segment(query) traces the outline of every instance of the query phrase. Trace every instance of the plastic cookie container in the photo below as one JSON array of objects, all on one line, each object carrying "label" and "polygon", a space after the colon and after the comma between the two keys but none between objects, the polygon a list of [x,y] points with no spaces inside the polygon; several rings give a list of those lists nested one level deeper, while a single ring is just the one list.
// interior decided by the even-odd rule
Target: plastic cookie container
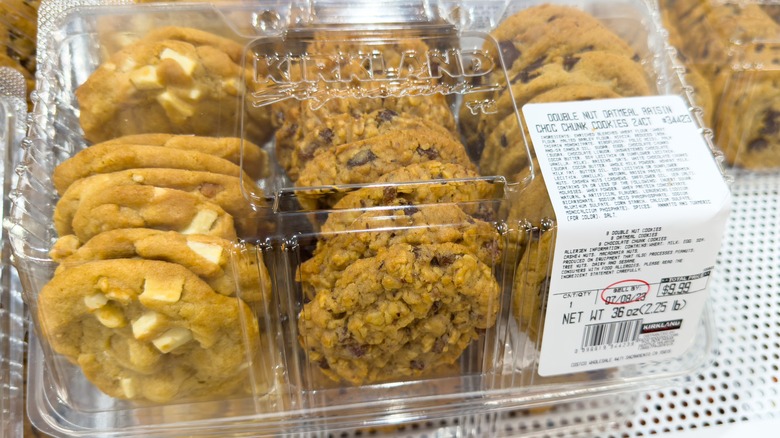
[{"label": "plastic cookie container", "polygon": [[707,287],[728,207],[728,191],[679,64],[665,39],[656,10],[644,2],[386,2],[382,6],[336,2],[242,2],[131,4],[124,2],[56,1],[42,4],[38,44],[38,96],[14,194],[14,208],[7,229],[40,346],[32,350],[31,413],[36,426],[53,435],[132,434],[150,430],[163,435],[236,433],[263,435],[353,430],[378,432],[454,418],[456,434],[478,434],[491,429],[492,413],[514,409],[534,418],[590,400],[604,422],[615,419],[615,396],[692,372],[707,361],[712,348],[706,308]]},{"label": "plastic cookie container", "polygon": [[[764,2],[714,2],[697,1],[660,2],[661,10],[673,44],[682,54],[694,80],[691,85],[696,89],[708,120],[715,132],[716,145],[724,151],[728,164],[751,171],[774,170],[779,166],[777,155],[778,133],[776,128],[778,119],[777,96],[780,26],[778,19],[778,5]],[[681,36],[681,29],[685,29],[685,38]]]},{"label": "plastic cookie container", "polygon": [[[26,328],[26,315],[18,278],[10,260],[10,249],[4,249],[2,257],[2,264],[0,272],[0,340],[0,384],[2,388],[0,400],[0,420],[2,436],[20,436],[22,432],[24,413],[23,406],[23,385],[25,340]],[[18,159],[17,149],[24,135],[24,125],[26,114],[26,101],[25,81],[22,74],[10,68],[4,67],[0,70],[0,135],[3,154],[2,178],[4,182],[3,188],[4,198],[8,197],[8,192],[14,180],[14,164]],[[2,209],[2,217],[5,221],[9,213],[10,203],[4,202]],[[3,232],[3,242],[7,241],[7,235]]]}]

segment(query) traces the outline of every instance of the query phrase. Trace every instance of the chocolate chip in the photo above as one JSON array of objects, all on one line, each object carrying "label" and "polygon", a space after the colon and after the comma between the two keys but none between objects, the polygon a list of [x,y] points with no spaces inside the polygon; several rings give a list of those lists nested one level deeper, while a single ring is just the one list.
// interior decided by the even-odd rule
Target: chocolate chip
[{"label": "chocolate chip", "polygon": [[363,149],[351,157],[347,162],[347,168],[353,168],[359,166],[364,165],[378,158],[370,149]]},{"label": "chocolate chip", "polygon": [[549,23],[558,19],[561,16],[555,15],[554,15],[549,18],[548,18],[547,22]]},{"label": "chocolate chip", "polygon": [[327,370],[330,369],[329,365],[326,359],[324,358],[317,362],[319,368]]},{"label": "chocolate chip", "polygon": [[429,315],[434,315],[438,313],[442,306],[442,305],[441,301],[438,301],[438,300],[434,302],[433,303],[429,311]]},{"label": "chocolate chip", "polygon": [[448,255],[434,256],[431,260],[431,266],[445,267],[453,264],[457,257],[452,254],[446,254]]},{"label": "chocolate chip", "polygon": [[410,368],[416,370],[422,370],[426,367],[425,366],[424,362],[419,360],[414,360],[410,361]]},{"label": "chocolate chip", "polygon": [[512,41],[500,41],[499,46],[506,68],[508,68],[521,56],[521,52],[516,48]]},{"label": "chocolate chip", "polygon": [[412,205],[407,205],[409,206],[405,206],[403,210],[405,215],[408,216],[414,215],[420,211],[418,208]]},{"label": "chocolate chip", "polygon": [[346,314],[346,312],[341,312],[337,313],[334,313],[333,315],[333,319],[338,320],[345,318]]},{"label": "chocolate chip", "polygon": [[579,62],[580,58],[575,56],[570,55],[566,55],[563,60],[563,66],[564,70],[569,71],[571,71],[575,65]]},{"label": "chocolate chip", "polygon": [[398,115],[395,111],[389,109],[385,109],[378,114],[376,118],[379,123],[380,124],[391,121],[394,118]]},{"label": "chocolate chip", "polygon": [[353,339],[352,342],[347,344],[346,348],[354,357],[359,358],[365,355],[367,351],[366,345],[362,345],[355,343]]},{"label": "chocolate chip", "polygon": [[447,340],[448,336],[444,334],[444,336],[437,338],[431,350],[435,353],[439,353],[443,352],[447,344]]},{"label": "chocolate chip", "polygon": [[640,58],[639,54],[634,54],[634,57],[633,55],[632,60],[635,62],[639,62],[641,60],[641,56]]},{"label": "chocolate chip", "polygon": [[512,83],[514,83],[518,80],[522,81],[522,83],[527,83],[537,77],[541,75],[535,71],[545,65],[546,57],[542,56],[533,62],[520,72],[512,79]]},{"label": "chocolate chip", "polygon": [[384,204],[388,204],[392,201],[396,199],[397,195],[397,189],[394,187],[385,187],[383,190],[383,202]]},{"label": "chocolate chip", "polygon": [[760,138],[750,142],[747,146],[748,150],[753,151],[758,151],[766,149],[769,145],[768,141],[764,138]]},{"label": "chocolate chip", "polygon": [[760,53],[764,50],[765,46],[765,44],[761,43],[757,44],[756,43],[755,49],[756,53]]},{"label": "chocolate chip", "polygon": [[437,150],[432,147],[427,149],[422,149],[424,148],[417,146],[419,147],[415,150],[420,156],[424,156],[432,160],[436,159],[440,156]]},{"label": "chocolate chip", "polygon": [[506,136],[506,134],[502,134],[500,138],[500,144],[502,148],[504,148],[508,147],[508,140]]},{"label": "chocolate chip", "polygon": [[326,144],[332,144],[332,139],[333,141],[334,134],[332,130],[328,128],[326,128],[319,132],[319,136],[323,141]]},{"label": "chocolate chip", "polygon": [[764,127],[760,130],[761,134],[768,135],[773,135],[777,134],[780,129],[780,112],[776,111],[767,111],[764,116]]}]

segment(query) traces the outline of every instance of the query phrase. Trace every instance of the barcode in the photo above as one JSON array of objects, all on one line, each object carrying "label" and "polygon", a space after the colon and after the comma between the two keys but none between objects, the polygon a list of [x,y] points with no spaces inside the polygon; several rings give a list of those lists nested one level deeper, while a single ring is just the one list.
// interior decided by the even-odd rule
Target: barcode
[{"label": "barcode", "polygon": [[642,319],[636,319],[632,320],[607,323],[586,325],[584,331],[582,344],[583,348],[608,345],[626,342],[635,341],[638,337],[640,333],[642,324]]}]

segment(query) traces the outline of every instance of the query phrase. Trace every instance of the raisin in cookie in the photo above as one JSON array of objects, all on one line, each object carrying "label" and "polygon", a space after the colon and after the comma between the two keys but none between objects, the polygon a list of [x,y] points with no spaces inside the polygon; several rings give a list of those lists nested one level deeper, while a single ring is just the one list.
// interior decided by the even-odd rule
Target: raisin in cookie
[{"label": "raisin in cookie", "polygon": [[216,396],[234,392],[247,384],[247,371],[250,354],[245,347],[259,341],[258,323],[242,301],[215,293],[208,285],[187,269],[176,264],[149,260],[118,259],[89,262],[60,271],[39,292],[37,309],[43,335],[55,351],[81,367],[86,377],[102,391],[115,398],[161,402],[196,397]]},{"label": "raisin in cookie", "polygon": [[319,148],[335,146],[369,138],[398,124],[386,124],[398,115],[423,119],[432,124],[443,127],[452,133],[456,131],[454,116],[444,96],[439,93],[428,96],[416,96],[373,98],[346,98],[332,99],[316,109],[312,109],[309,101],[301,101],[293,113],[288,113],[283,124],[276,134],[276,158],[284,169],[292,173],[291,178],[296,181],[297,173]]},{"label": "raisin in cookie", "polygon": [[[302,171],[297,183],[298,187],[313,187],[330,185],[371,183],[387,173],[408,165],[433,160],[448,163],[457,163],[469,169],[474,169],[462,144],[444,131],[426,128],[393,132],[361,141],[347,144],[332,148],[320,154],[317,160],[310,161]],[[332,206],[341,196],[337,194],[327,196],[311,195],[303,192],[298,196],[303,207],[313,209],[319,205]]]},{"label": "raisin in cookie", "polygon": [[85,242],[100,233],[114,229],[129,228],[149,228],[174,231],[185,234],[205,234],[220,237],[229,240],[237,239],[232,217],[217,205],[210,202],[203,201],[193,194],[182,191],[148,186],[134,186],[130,185],[111,188],[95,194],[88,199],[83,199],[74,215],[72,223],[73,232],[81,242]]},{"label": "raisin in cookie", "polygon": [[312,258],[301,264],[298,273],[298,278],[306,295],[312,299],[316,290],[332,288],[345,269],[359,259],[376,256],[380,250],[392,245],[403,243],[414,246],[449,242],[458,244],[467,249],[481,261],[490,266],[497,264],[501,254],[502,244],[497,227],[493,224],[476,219],[468,215],[456,205],[448,204],[420,206],[404,206],[390,210],[377,210],[364,213],[351,223],[348,228],[339,233],[330,235],[322,234]]},{"label": "raisin in cookie", "polygon": [[435,161],[428,161],[403,167],[380,177],[377,181],[377,186],[361,188],[348,193],[335,204],[331,213],[319,230],[323,233],[332,233],[347,229],[353,221],[367,209],[378,206],[448,203],[457,203],[464,211],[477,217],[490,217],[489,213],[480,201],[489,201],[501,196],[500,189],[492,182],[479,178],[477,172],[458,164]]},{"label": "raisin in cookie", "polygon": [[433,371],[440,366],[454,363],[470,343],[478,338],[480,330],[492,327],[496,320],[500,287],[493,276],[491,269],[464,247],[451,243],[415,246],[398,244],[381,251],[377,256],[356,261],[345,270],[332,289],[318,290],[314,299],[303,307],[298,320],[299,340],[310,361],[329,377],[357,385],[416,378]]},{"label": "raisin in cookie", "polygon": [[271,294],[270,279],[264,263],[255,256],[255,248],[250,245],[244,248],[233,242],[218,237],[198,234],[186,235],[171,231],[164,231],[142,228],[111,230],[98,234],[82,245],[74,235],[62,236],[54,245],[50,253],[53,260],[60,263],[56,272],[90,261],[100,260],[136,258],[165,261],[178,264],[185,267],[200,277],[217,293],[228,296],[240,296],[244,301],[251,302],[267,299]]}]

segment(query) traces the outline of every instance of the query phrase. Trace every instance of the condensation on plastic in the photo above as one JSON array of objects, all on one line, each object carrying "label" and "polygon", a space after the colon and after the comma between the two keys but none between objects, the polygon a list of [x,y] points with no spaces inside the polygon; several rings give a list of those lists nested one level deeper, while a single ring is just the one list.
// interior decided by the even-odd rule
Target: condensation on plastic
[{"label": "condensation on plastic", "polygon": [[[99,434],[119,436],[153,429],[162,436],[207,433],[280,434],[361,427],[383,429],[401,423],[437,422],[446,418],[458,417],[454,433],[461,436],[496,429],[498,417],[484,413],[522,410],[529,430],[554,429],[567,426],[551,423],[546,412],[561,412],[569,402],[575,412],[585,404],[599,413],[588,414],[587,424],[615,421],[615,412],[623,413],[630,404],[609,405],[614,395],[658,384],[702,366],[712,349],[707,314],[701,326],[698,342],[685,357],[667,363],[644,367],[627,367],[609,376],[575,382],[550,382],[516,379],[519,370],[535,360],[530,344],[514,337],[508,312],[503,310],[495,333],[488,333],[482,351],[491,352],[468,374],[454,378],[355,388],[310,386],[313,369],[303,362],[295,336],[294,319],[297,312],[293,279],[301,240],[284,237],[281,242],[269,242],[257,252],[267,263],[275,281],[280,321],[268,321],[279,333],[264,349],[269,353],[268,362],[261,365],[275,370],[272,376],[254,375],[255,379],[280,378],[256,398],[147,407],[136,406],[103,396],[82,377],[77,368],[53,357],[51,351],[32,349],[34,367],[29,400],[33,422],[48,434],[80,436]],[[241,2],[238,9],[253,5],[250,28],[239,22],[226,2],[213,8],[206,5],[158,5],[128,6],[126,1],[104,2],[98,0],[51,2],[41,9],[40,74],[46,80],[39,84],[39,99],[25,152],[11,233],[28,300],[34,308],[36,293],[51,276],[54,266],[46,254],[56,236],[49,223],[54,199],[48,178],[52,166],[86,145],[81,135],[71,92],[98,65],[98,52],[90,40],[90,18],[110,10],[124,17],[147,14],[180,18],[179,7],[193,13],[205,12],[215,19],[226,19],[237,35],[276,37],[290,24],[334,24],[349,22],[356,26],[368,16],[357,8],[335,20],[323,4],[294,5],[277,2]],[[587,8],[640,48],[647,70],[656,80],[658,94],[690,92],[679,78],[679,69],[658,28],[657,18],[641,0],[603,3],[588,0],[567,2]],[[418,20],[436,15],[459,27],[461,34],[488,32],[507,13],[504,2],[425,2],[387,20],[396,21],[410,13]],[[277,211],[280,221],[287,224],[290,218],[307,221],[311,213]],[[508,224],[509,231],[520,234],[528,232],[524,224]],[[511,5],[516,9],[539,2],[516,2]]]},{"label": "condensation on plastic", "polygon": [[[11,264],[9,247],[3,245],[0,267],[0,437],[14,437],[22,435],[24,414],[23,405],[23,384],[25,340],[25,311],[16,272]],[[18,72],[9,68],[0,68],[0,150],[2,154],[0,169],[0,180],[4,181],[0,189],[3,201],[0,211],[0,221],[5,221],[9,211],[10,204],[8,194],[15,175],[13,166],[17,159],[17,151],[23,135],[26,118],[25,85],[24,77]],[[7,242],[7,235],[3,230],[2,242]]]}]

